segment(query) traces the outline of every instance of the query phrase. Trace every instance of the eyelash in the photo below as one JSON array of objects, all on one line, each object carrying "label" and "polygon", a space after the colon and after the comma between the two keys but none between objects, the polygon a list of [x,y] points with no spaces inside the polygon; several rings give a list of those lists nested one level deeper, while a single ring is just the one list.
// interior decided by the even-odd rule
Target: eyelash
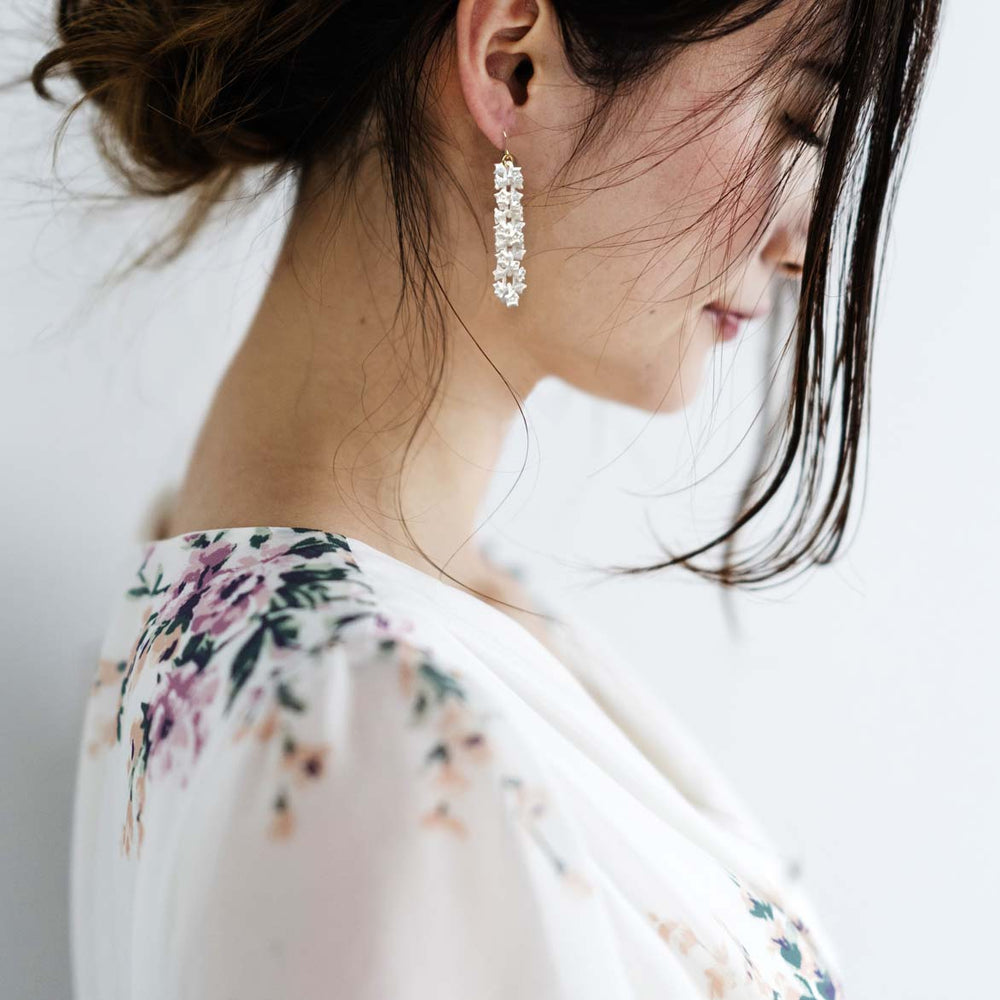
[{"label": "eyelash", "polygon": [[825,143],[821,137],[804,123],[796,119],[787,112],[782,112],[782,123],[788,134],[797,140],[813,147],[821,149],[825,147]]}]

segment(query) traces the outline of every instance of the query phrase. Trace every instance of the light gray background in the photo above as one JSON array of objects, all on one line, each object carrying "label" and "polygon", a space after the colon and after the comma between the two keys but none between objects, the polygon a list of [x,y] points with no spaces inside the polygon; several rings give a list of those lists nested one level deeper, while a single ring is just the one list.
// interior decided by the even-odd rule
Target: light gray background
[{"label": "light gray background", "polygon": [[[550,379],[528,401],[534,431],[522,483],[490,524],[504,553],[559,586],[647,671],[654,685],[697,733],[786,850],[802,859],[805,885],[845,958],[849,997],[912,1000],[983,995],[991,990],[1000,891],[996,647],[998,539],[997,413],[1000,148],[996,132],[998,7],[983,0],[961,0],[946,10],[942,40],[899,201],[876,347],[868,479],[846,557],[781,589],[736,595],[737,633],[716,591],[687,575],[585,585],[576,563],[629,564],[656,558],[650,526],[672,546],[692,545],[720,527],[748,457],[740,452],[711,476],[738,442],[753,412],[759,330],[717,352],[698,396],[685,414],[655,418],[587,399]],[[107,191],[79,123],[70,130],[56,183],[46,146],[59,113],[23,90],[0,98],[0,412],[2,443],[0,614],[5,687],[0,730],[4,801],[0,871],[0,989],[3,997],[46,1000],[70,995],[66,919],[68,827],[80,713],[122,551],[154,489],[178,476],[211,391],[255,307],[288,205],[278,192],[245,215],[232,214],[171,270],[142,276],[101,299],[91,293],[103,274],[163,225],[163,209],[142,205],[91,211],[66,191]],[[0,13],[2,76],[15,74],[41,51],[28,29],[43,20],[48,5],[20,0]],[[517,425],[491,500],[496,503],[514,480],[524,443]],[[641,494],[669,488],[679,495],[659,501]]]}]

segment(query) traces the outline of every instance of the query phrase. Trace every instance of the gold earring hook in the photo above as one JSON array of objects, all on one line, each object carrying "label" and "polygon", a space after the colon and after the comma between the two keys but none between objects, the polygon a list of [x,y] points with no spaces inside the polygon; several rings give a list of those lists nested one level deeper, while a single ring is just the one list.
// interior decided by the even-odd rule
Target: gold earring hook
[{"label": "gold earring hook", "polygon": [[513,158],[508,149],[508,137],[506,131],[502,129],[504,141],[504,152],[501,158],[501,162],[508,166],[513,165]]}]

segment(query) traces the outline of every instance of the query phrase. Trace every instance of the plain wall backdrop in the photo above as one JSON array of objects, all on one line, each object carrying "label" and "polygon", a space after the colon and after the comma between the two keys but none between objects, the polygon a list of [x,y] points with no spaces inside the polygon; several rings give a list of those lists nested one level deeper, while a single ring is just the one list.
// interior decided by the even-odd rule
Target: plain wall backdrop
[{"label": "plain wall backdrop", "polygon": [[[528,400],[531,438],[515,423],[484,520],[513,483],[526,446],[529,460],[519,485],[488,524],[503,554],[546,579],[630,656],[649,664],[648,677],[706,745],[785,850],[801,861],[803,882],[844,958],[849,997],[912,1000],[984,995],[992,989],[1000,872],[1000,743],[997,706],[998,432],[1000,147],[996,129],[998,6],[988,0],[955,0],[946,6],[941,39],[899,197],[876,339],[869,446],[844,557],[781,588],[733,595],[732,616],[717,590],[682,571],[603,583],[579,566],[650,563],[659,555],[651,530],[677,551],[707,538],[720,527],[750,458],[738,445],[754,411],[762,329],[718,349],[687,412],[654,417],[586,398],[556,380],[546,380]],[[0,705],[3,812],[0,867],[0,997],[45,1000],[70,996],[67,920],[68,834],[81,712],[108,610],[122,579],[120,559],[154,490],[178,478],[212,390],[256,306],[289,208],[283,191],[221,221],[177,264],[95,297],[100,278],[164,227],[166,206],[90,207],[70,193],[110,191],[79,119],[66,138],[57,181],[50,169],[50,141],[59,113],[24,89],[0,95],[0,520],[0,646],[6,687]],[[50,4],[18,0],[0,11],[0,74],[13,77],[42,53]]]}]

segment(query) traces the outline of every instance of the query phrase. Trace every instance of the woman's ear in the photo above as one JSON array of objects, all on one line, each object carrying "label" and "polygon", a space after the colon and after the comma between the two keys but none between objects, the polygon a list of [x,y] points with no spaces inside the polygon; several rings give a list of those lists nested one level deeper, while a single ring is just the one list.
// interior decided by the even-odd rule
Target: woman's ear
[{"label": "woman's ear", "polygon": [[515,134],[516,109],[528,100],[528,81],[534,76],[539,60],[539,32],[531,30],[539,23],[539,4],[534,0],[459,0],[456,16],[456,40],[459,81],[466,104],[479,128],[499,150],[504,148],[503,131],[509,136]]}]

